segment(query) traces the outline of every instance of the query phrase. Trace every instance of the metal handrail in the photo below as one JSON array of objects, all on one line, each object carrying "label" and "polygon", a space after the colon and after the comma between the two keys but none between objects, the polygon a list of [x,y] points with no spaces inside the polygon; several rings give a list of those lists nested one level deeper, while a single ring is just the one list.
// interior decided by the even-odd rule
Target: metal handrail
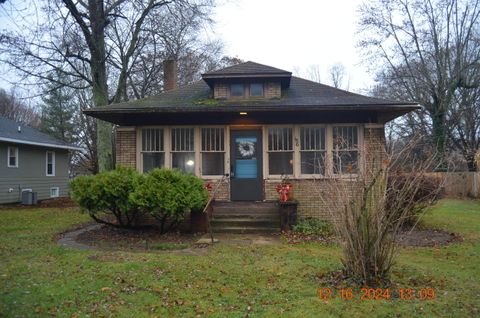
[{"label": "metal handrail", "polygon": [[225,180],[225,179],[229,177],[229,174],[224,174],[221,179],[217,182],[214,189],[211,193],[210,197],[205,206],[202,212],[206,214],[207,222],[210,234],[212,244],[213,243],[214,243],[213,231],[211,225],[209,216],[207,210],[215,198],[215,196],[220,186]]}]

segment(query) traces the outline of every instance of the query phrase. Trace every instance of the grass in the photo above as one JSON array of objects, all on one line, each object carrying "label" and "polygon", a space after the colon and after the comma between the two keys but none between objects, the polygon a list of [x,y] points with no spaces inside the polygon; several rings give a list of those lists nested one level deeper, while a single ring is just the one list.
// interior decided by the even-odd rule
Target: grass
[{"label": "grass", "polygon": [[393,273],[393,281],[399,286],[416,288],[429,287],[436,289],[436,300],[360,300],[358,289],[354,300],[342,301],[335,289],[333,300],[326,302],[319,299],[316,289],[330,287],[319,283],[317,277],[340,268],[341,251],[336,246],[326,246],[315,243],[274,246],[236,246],[216,245],[204,256],[181,255],[174,253],[141,253],[85,251],[65,249],[57,245],[53,239],[56,234],[79,223],[88,221],[88,217],[70,209],[0,210],[0,315],[7,317],[43,317],[47,316],[70,317],[208,317],[285,317],[473,317],[479,315],[480,291],[479,281],[480,273],[480,203],[474,201],[442,200],[422,218],[425,225],[457,232],[465,237],[465,242],[439,248],[401,248]]},{"label": "grass", "polygon": [[162,242],[160,243],[151,244],[149,247],[149,248],[155,250],[174,250],[185,249],[189,247],[190,247],[190,245],[186,243],[180,243],[164,242]]}]

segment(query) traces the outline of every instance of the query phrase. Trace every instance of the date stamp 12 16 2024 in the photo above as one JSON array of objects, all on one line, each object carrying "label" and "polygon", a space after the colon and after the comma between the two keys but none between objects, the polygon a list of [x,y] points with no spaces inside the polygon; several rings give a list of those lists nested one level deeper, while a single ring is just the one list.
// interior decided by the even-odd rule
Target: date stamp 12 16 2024
[{"label": "date stamp 12 16 2024", "polygon": [[343,300],[348,301],[357,299],[366,301],[369,300],[387,300],[396,299],[408,301],[413,300],[419,300],[426,301],[436,299],[436,294],[434,288],[422,288],[418,289],[408,288],[400,288],[394,291],[388,288],[362,288],[359,290],[355,290],[352,288],[344,288],[336,290],[329,288],[318,288],[317,292],[320,299],[324,301],[330,301],[335,297],[339,297]]}]

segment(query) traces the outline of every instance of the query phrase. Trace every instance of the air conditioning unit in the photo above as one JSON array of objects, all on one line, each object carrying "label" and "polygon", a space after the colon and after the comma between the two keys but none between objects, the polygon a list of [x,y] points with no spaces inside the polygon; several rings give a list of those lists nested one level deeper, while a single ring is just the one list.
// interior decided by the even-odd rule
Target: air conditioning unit
[{"label": "air conditioning unit", "polygon": [[36,205],[37,203],[37,192],[34,192],[30,189],[26,189],[28,190],[22,190],[21,199],[21,203],[24,205]]}]

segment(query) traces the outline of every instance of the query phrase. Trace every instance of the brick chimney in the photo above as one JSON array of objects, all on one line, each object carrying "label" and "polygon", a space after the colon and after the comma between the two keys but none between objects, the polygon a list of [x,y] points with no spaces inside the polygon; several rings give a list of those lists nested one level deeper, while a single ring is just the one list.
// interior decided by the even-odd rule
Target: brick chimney
[{"label": "brick chimney", "polygon": [[164,89],[165,91],[169,91],[177,88],[177,68],[176,61],[173,59],[167,59],[163,61],[164,79]]}]

